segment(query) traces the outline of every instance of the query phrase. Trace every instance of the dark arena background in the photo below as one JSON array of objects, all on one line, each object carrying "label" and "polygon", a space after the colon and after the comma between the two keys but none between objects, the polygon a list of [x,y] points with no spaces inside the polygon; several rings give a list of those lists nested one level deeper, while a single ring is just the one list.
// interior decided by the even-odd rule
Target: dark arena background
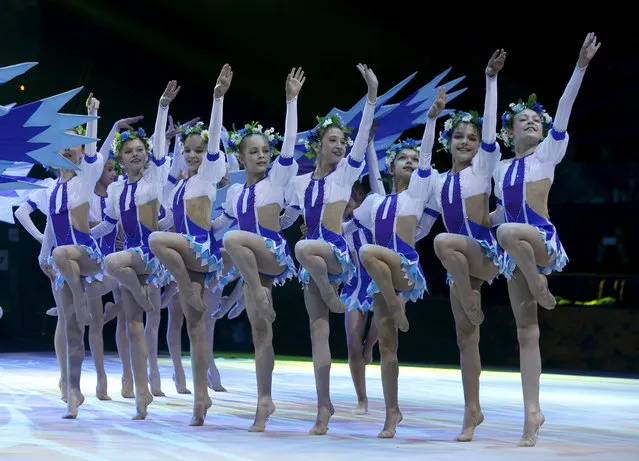
[{"label": "dark arena background", "polygon": [[[0,104],[23,104],[82,86],[83,90],[63,108],[65,113],[85,113],[84,101],[91,91],[101,102],[98,138],[104,139],[113,123],[123,117],[145,115],[141,125],[151,133],[158,99],[168,80],[175,79],[183,87],[169,111],[176,121],[209,117],[215,80],[223,63],[233,66],[234,78],[224,104],[224,126],[230,129],[255,120],[284,133],[284,80],[291,67],[302,66],[308,78],[299,96],[299,131],[307,130],[334,107],[347,110],[365,95],[365,87],[355,65],[362,61],[377,73],[380,95],[416,71],[416,75],[392,100],[399,102],[451,66],[451,77],[466,76],[457,88],[468,88],[446,108],[483,111],[485,63],[496,48],[504,48],[509,55],[499,76],[498,115],[512,102],[534,91],[552,116],[576,62],[585,34],[594,30],[602,44],[586,73],[570,117],[568,153],[556,169],[548,209],[570,260],[562,272],[547,277],[558,303],[554,310],[539,309],[540,344],[542,361],[541,403],[546,419],[535,448],[514,452],[523,420],[517,332],[503,276],[481,289],[485,320],[481,327],[482,405],[486,418],[470,444],[453,444],[464,414],[457,342],[444,269],[433,251],[433,238],[445,230],[441,218],[417,247],[429,287],[423,299],[406,307],[411,329],[399,337],[399,403],[405,418],[392,442],[375,438],[385,419],[377,346],[367,373],[370,412],[365,416],[353,415],[356,399],[348,368],[344,315],[330,313],[331,390],[336,412],[327,437],[307,436],[316,408],[309,321],[298,281],[273,289],[277,317],[272,330],[276,359],[272,393],[277,408],[264,434],[248,434],[256,399],[252,334],[246,313],[216,322],[214,349],[225,392],[209,391],[213,402],[203,429],[187,426],[193,397],[175,393],[166,338],[167,311],[163,309],[158,342],[161,378],[166,396],[154,399],[146,421],[132,421],[134,401],[120,397],[120,362],[116,351],[115,320],[104,324],[104,350],[112,401],[98,401],[93,394],[95,374],[88,347],[81,382],[86,400],[76,421],[60,419],[66,405],[59,399],[57,365],[53,351],[56,318],[44,313],[55,305],[48,280],[38,267],[39,244],[17,223],[0,223],[0,460],[54,457],[65,459],[182,459],[251,460],[350,459],[356,455],[372,460],[401,455],[402,459],[510,459],[637,460],[639,433],[639,161],[637,155],[639,91],[639,36],[618,18],[610,22],[596,10],[558,12],[549,4],[533,3],[535,12],[506,15],[507,10],[533,7],[508,3],[468,6],[346,1],[218,1],[0,0],[0,67],[37,60],[37,67],[0,87]],[[189,339],[185,326],[182,333],[183,362],[191,390]],[[450,167],[450,153],[433,151],[433,161],[441,172]],[[283,232],[292,246],[300,237],[301,219]],[[41,180],[50,173],[37,164],[28,175]],[[423,124],[405,131],[402,135],[422,139]],[[45,216],[36,211],[31,217],[44,230]]]}]

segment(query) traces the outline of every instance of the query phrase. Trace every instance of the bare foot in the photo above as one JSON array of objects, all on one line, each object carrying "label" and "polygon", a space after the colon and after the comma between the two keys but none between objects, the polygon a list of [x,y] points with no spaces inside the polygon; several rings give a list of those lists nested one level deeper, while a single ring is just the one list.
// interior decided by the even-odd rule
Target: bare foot
[{"label": "bare foot", "polygon": [[229,296],[223,296],[220,303],[220,307],[211,314],[211,315],[214,319],[218,320],[226,316],[233,306],[229,300]]},{"label": "bare foot", "polygon": [[62,376],[59,380],[58,386],[60,391],[61,396],[61,400],[66,403],[67,403],[68,399],[68,394],[67,381]]},{"label": "bare foot", "polygon": [[394,321],[396,326],[400,331],[405,332],[409,331],[409,323],[406,316],[405,305],[406,303],[404,298],[398,295],[396,297],[396,301],[393,305],[389,305],[389,309],[392,313],[392,317]]},{"label": "bare foot", "polygon": [[328,423],[331,417],[334,413],[334,408],[331,403],[329,407],[319,407],[315,424],[309,431],[309,435],[325,435],[328,430]]},{"label": "bare foot", "polygon": [[142,284],[141,289],[138,295],[134,295],[135,300],[144,311],[145,312],[153,312],[155,309],[153,304],[151,300],[151,287],[147,284]]},{"label": "bare foot", "polygon": [[484,320],[484,316],[483,312],[481,308],[481,293],[477,290],[472,290],[472,296],[468,299],[461,301],[462,307],[470,323],[474,325],[480,325]]},{"label": "bare foot", "polygon": [[220,378],[219,373],[215,373],[210,370],[207,373],[207,387],[217,392],[227,392],[227,390],[222,386]]},{"label": "bare foot", "polygon": [[264,320],[272,324],[277,316],[273,307],[271,292],[268,288],[264,287],[259,287],[257,291],[252,294],[255,300],[255,305],[258,311]]},{"label": "bare foot", "polygon": [[81,406],[85,399],[83,395],[79,389],[69,389],[69,395],[67,405],[67,414],[61,417],[64,419],[75,419],[78,414],[78,407]]},{"label": "bare foot", "polygon": [[116,318],[118,314],[122,311],[122,307],[120,303],[116,304],[110,302],[106,302],[104,308],[103,323],[107,323],[112,320]]},{"label": "bare foot", "polygon": [[100,400],[106,400],[104,401],[112,400],[110,396],[107,393],[107,380],[106,376],[100,376],[102,377],[98,377],[96,388],[96,397]]},{"label": "bare foot", "polygon": [[378,438],[394,438],[396,431],[396,427],[403,419],[402,413],[398,410],[387,410],[385,423],[382,431],[378,434]]},{"label": "bare foot", "polygon": [[191,394],[191,391],[186,387],[185,378],[183,374],[181,376],[179,380],[179,383],[176,378],[176,374],[174,373],[172,377],[178,394]]},{"label": "bare foot", "polygon": [[539,305],[544,308],[548,310],[553,310],[556,306],[556,299],[550,292],[548,286],[547,278],[544,274],[539,274],[538,277],[533,286],[530,286],[534,284],[529,284],[530,290]]},{"label": "bare foot", "polygon": [[367,400],[358,401],[357,407],[353,410],[353,414],[358,415],[364,415],[368,413],[368,400],[366,399]]},{"label": "bare foot", "polygon": [[186,303],[191,306],[195,309],[200,312],[205,312],[209,309],[207,303],[203,300],[202,295],[202,286],[196,282],[192,282],[188,288],[185,292],[186,296]]},{"label": "bare foot", "polygon": [[73,307],[75,311],[76,315],[77,322],[83,325],[89,324],[91,320],[91,315],[88,306],[88,299],[85,292],[73,296]]},{"label": "bare foot", "polygon": [[147,415],[147,409],[150,404],[153,400],[153,396],[148,390],[138,397],[136,394],[136,408],[137,414],[131,419],[136,420],[144,420]]},{"label": "bare foot", "polygon": [[208,409],[212,406],[212,400],[207,395],[206,404],[196,403],[194,404],[193,415],[191,420],[189,424],[191,426],[203,426],[204,422]]},{"label": "bare foot", "polygon": [[135,398],[135,394],[133,388],[133,378],[129,376],[123,376],[121,381],[122,385],[121,390],[121,394],[123,398]]},{"label": "bare foot", "polygon": [[331,312],[340,314],[346,312],[347,308],[343,301],[340,299],[336,285],[331,284],[333,288],[333,290],[327,293],[320,292],[324,301],[328,307]]},{"label": "bare foot", "polygon": [[163,291],[161,295],[161,309],[167,308],[169,305],[172,299],[177,292],[177,285],[174,283],[170,283]]},{"label": "bare foot", "polygon": [[372,347],[368,347],[367,341],[365,339],[362,346],[362,349],[364,364],[367,365],[371,364],[373,360]]},{"label": "bare foot", "polygon": [[524,429],[521,440],[517,444],[518,447],[535,447],[539,430],[546,420],[542,412],[537,413],[527,413],[525,418]]},{"label": "bare foot", "polygon": [[269,417],[275,410],[275,406],[270,396],[268,397],[260,398],[258,402],[255,418],[253,425],[249,428],[249,432],[264,432],[266,423]]},{"label": "bare foot", "polygon": [[476,429],[484,420],[484,416],[481,410],[475,409],[466,409],[465,411],[463,423],[462,432],[456,437],[456,441],[461,442],[468,442],[472,440],[474,433]]},{"label": "bare foot", "polygon": [[161,388],[161,379],[159,374],[159,370],[155,369],[152,369],[149,374],[149,383],[152,395],[156,397],[164,397],[165,395]]}]

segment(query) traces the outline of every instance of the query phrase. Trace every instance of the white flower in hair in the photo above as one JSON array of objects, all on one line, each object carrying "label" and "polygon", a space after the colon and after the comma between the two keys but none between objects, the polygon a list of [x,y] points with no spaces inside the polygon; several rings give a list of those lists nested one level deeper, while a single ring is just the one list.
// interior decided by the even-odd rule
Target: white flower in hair
[{"label": "white flower in hair", "polygon": [[330,118],[326,118],[326,121],[325,119],[322,125],[323,127],[327,127],[331,125],[332,124],[332,120]]}]

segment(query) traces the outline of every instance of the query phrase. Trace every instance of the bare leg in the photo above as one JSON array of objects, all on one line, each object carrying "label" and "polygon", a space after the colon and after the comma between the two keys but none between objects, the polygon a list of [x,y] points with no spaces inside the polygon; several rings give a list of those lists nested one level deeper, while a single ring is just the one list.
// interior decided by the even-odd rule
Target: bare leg
[{"label": "bare leg", "polygon": [[55,264],[63,276],[73,295],[73,307],[76,312],[78,321],[83,324],[88,324],[90,319],[90,314],[88,304],[88,299],[84,290],[81,276],[93,275],[99,272],[100,268],[99,264],[95,261],[78,245],[65,245],[54,248],[52,254]]},{"label": "bare leg", "polygon": [[343,271],[341,267],[328,243],[318,240],[299,240],[295,246],[295,253],[296,257],[300,263],[310,274],[311,278],[318,288],[318,293],[323,301],[331,312],[340,313],[346,312],[346,307],[340,299],[338,295],[336,286],[329,281],[328,274],[339,274]]},{"label": "bare leg", "polygon": [[539,396],[540,386],[541,362],[539,343],[539,329],[537,315],[536,300],[529,290],[525,278],[517,266],[512,279],[508,281],[508,291],[517,327],[517,331],[520,353],[520,365],[525,411],[525,419],[522,437],[517,445],[523,447],[530,447],[535,446],[538,432],[545,420],[540,408]]},{"label": "bare leg", "polygon": [[[158,344],[159,328],[161,320],[161,310],[157,309],[152,312],[147,312],[144,332],[148,353],[149,377],[149,381],[152,394],[157,397],[162,397],[166,395],[161,388],[161,378],[158,363]],[[160,290],[156,287],[149,287],[154,305],[160,305]]]},{"label": "bare leg", "polygon": [[304,287],[304,300],[309,317],[311,334],[312,352],[318,404],[318,411],[315,424],[309,431],[309,435],[325,435],[328,430],[328,423],[330,418],[334,413],[334,408],[330,399],[330,379],[331,355],[329,341],[329,332],[328,309],[320,294],[320,290],[312,277],[309,284]]},{"label": "bare leg", "polygon": [[206,317],[207,337],[209,342],[210,358],[209,369],[207,375],[207,384],[209,388],[217,392],[226,392],[227,390],[222,386],[220,374],[218,368],[216,367],[214,353],[214,338],[215,326],[217,318],[212,314],[217,311],[220,305],[222,294],[221,286],[214,289],[208,291],[207,298],[207,302],[209,306],[209,310]]},{"label": "bare leg", "polygon": [[91,319],[89,325],[89,344],[91,353],[96,371],[97,376],[96,397],[100,400],[112,400],[107,391],[107,377],[104,365],[103,319],[102,304],[102,297],[94,297],[89,300],[91,312]]},{"label": "bare leg", "polygon": [[483,322],[484,315],[481,309],[481,300],[479,290],[474,290],[470,284],[471,277],[483,280],[492,280],[498,273],[499,269],[489,258],[485,256],[479,243],[475,240],[466,236],[448,233],[443,233],[436,236],[434,240],[434,246],[435,252],[444,267],[452,276],[456,285],[460,303],[471,323],[478,326]]},{"label": "bare leg", "polygon": [[348,361],[350,370],[358,401],[357,406],[354,413],[359,415],[368,413],[368,401],[366,392],[365,365],[366,365],[363,352],[363,337],[365,326],[366,313],[356,310],[352,310],[345,315],[346,331],[347,335]]},{"label": "bare leg", "polygon": [[409,291],[411,288],[404,276],[401,266],[401,260],[399,254],[392,250],[378,245],[364,244],[359,251],[359,255],[362,263],[371,277],[378,286],[388,308],[398,328],[403,332],[409,331],[409,324],[405,311],[405,304],[400,296],[396,294],[396,290],[403,291]]},{"label": "bare leg", "polygon": [[185,374],[182,362],[181,352],[182,350],[181,346],[182,328],[184,317],[180,303],[179,297],[176,293],[168,304],[168,323],[166,339],[170,354],[174,367],[173,381],[179,394],[190,394],[191,392],[186,386],[186,381]]},{"label": "bare leg", "polygon": [[386,418],[383,429],[378,435],[379,438],[394,438],[396,431],[396,426],[402,421],[403,417],[398,405],[398,374],[399,370],[397,353],[398,347],[398,333],[396,323],[392,315],[385,302],[383,295],[376,294],[374,297],[374,303],[375,313],[374,318],[379,334],[379,347],[381,359],[381,368],[382,382],[386,411]]},{"label": "bare leg", "polygon": [[140,283],[139,274],[146,274],[146,265],[140,256],[136,253],[127,250],[109,254],[105,260],[105,266],[107,274],[116,279],[121,286],[125,287],[129,290],[129,294],[133,296],[136,303],[146,312],[150,312],[156,309],[152,302],[151,290],[148,284]]},{"label": "bare leg", "polygon": [[[374,346],[378,341],[378,336],[379,338],[377,327],[373,320],[370,327],[363,345],[363,351],[364,363],[367,365],[372,363],[373,358],[372,353]],[[369,311],[369,315],[374,315],[372,311]]]},{"label": "bare leg", "polygon": [[182,297],[189,305],[201,312],[205,312],[209,309],[204,299],[204,294],[200,285],[193,283],[189,275],[189,268],[202,265],[196,259],[185,237],[181,234],[169,232],[153,232],[149,238],[149,243],[150,247],[154,253],[172,275],[175,279]]},{"label": "bare leg", "polygon": [[[271,393],[272,385],[272,376],[274,365],[274,352],[272,343],[273,333],[271,322],[264,318],[260,309],[256,306],[254,302],[248,302],[246,308],[251,326],[253,341],[255,352],[255,360],[258,395],[258,400],[255,418],[253,425],[249,429],[250,432],[264,432],[267,419],[275,410],[275,406],[273,402]],[[270,293],[272,282],[270,279],[262,278],[262,284]],[[244,286],[245,291],[249,290],[245,284]]]},{"label": "bare leg", "polygon": [[546,276],[539,273],[537,266],[546,266],[551,263],[545,245],[542,241],[538,230],[527,224],[507,223],[499,226],[497,232],[498,241],[516,263],[527,283],[530,292],[538,304],[547,309],[553,309],[556,305],[556,300],[549,290]]},{"label": "bare leg", "polygon": [[[67,357],[66,332],[65,318],[62,313],[58,313],[54,338],[54,345],[56,356],[60,371],[59,388],[61,395],[61,399],[66,403],[68,399],[67,366]],[[63,301],[61,291],[56,289],[52,282],[52,292],[57,306],[62,306]]]},{"label": "bare leg", "polygon": [[[460,362],[465,405],[465,409],[462,430],[455,440],[462,442],[472,441],[475,429],[483,422],[484,416],[481,410],[479,398],[479,381],[481,370],[481,362],[479,350],[480,329],[478,325],[473,325],[469,320],[461,304],[455,284],[450,288],[450,300],[455,323],[457,342],[460,352]],[[482,282],[473,278],[473,289],[479,290]]]},{"label": "bare leg", "polygon": [[127,326],[126,330],[129,340],[135,388],[136,409],[137,413],[133,420],[141,420],[146,418],[148,405],[153,401],[153,396],[149,390],[147,367],[148,355],[147,345],[144,335],[143,311],[127,288],[123,287],[121,289],[122,302],[126,316]]},{"label": "bare leg", "polygon": [[250,232],[242,231],[232,231],[225,234],[224,239],[224,248],[232,258],[235,265],[241,273],[246,284],[245,295],[249,295],[254,301],[255,306],[260,314],[268,321],[272,323],[276,316],[272,301],[270,289],[263,286],[260,282],[260,273],[272,275],[279,275],[283,269],[279,264],[275,255],[267,248],[263,238]]},{"label": "bare leg", "polygon": [[[208,410],[211,406],[212,402],[208,395],[207,384],[207,372],[209,365],[210,355],[210,351],[206,328],[206,313],[196,309],[186,302],[184,295],[180,292],[182,303],[187,324],[187,328],[190,340],[192,370],[194,393],[194,400],[193,415],[190,424],[192,426],[202,426]],[[203,285],[204,276],[200,275],[199,283]],[[194,273],[192,277],[197,278]]]},{"label": "bare leg", "polygon": [[68,388],[67,413],[62,417],[66,419],[76,419],[78,412],[78,408],[84,401],[84,397],[80,389],[80,381],[83,361],[85,356],[84,333],[84,324],[77,321],[75,309],[73,308],[72,303],[74,298],[66,282],[62,294],[62,310],[61,315],[65,316],[67,347],[67,376]]},{"label": "bare leg", "polygon": [[[134,383],[131,359],[131,353],[129,341],[127,334],[127,325],[125,312],[123,311],[117,315],[116,336],[116,344],[121,362],[122,366],[121,391],[122,398],[134,398],[135,394],[133,388]],[[121,300],[119,305],[122,305]]]}]

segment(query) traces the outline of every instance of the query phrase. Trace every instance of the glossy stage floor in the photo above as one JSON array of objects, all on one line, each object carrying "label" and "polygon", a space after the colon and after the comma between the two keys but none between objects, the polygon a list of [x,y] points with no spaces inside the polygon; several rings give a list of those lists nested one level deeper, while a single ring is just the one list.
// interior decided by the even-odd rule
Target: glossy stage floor
[{"label": "glossy stage floor", "polygon": [[[546,419],[535,448],[516,448],[524,421],[519,374],[507,372],[483,372],[482,377],[482,406],[486,417],[471,443],[453,442],[462,422],[463,404],[459,370],[449,369],[400,367],[400,404],[404,418],[393,441],[375,438],[385,421],[379,365],[370,365],[367,370],[370,410],[368,415],[358,417],[351,412],[356,400],[347,364],[333,364],[331,390],[336,411],[327,436],[308,436],[307,432],[315,419],[315,391],[312,363],[302,361],[276,361],[273,386],[273,397],[277,408],[264,433],[249,433],[246,429],[252,424],[256,399],[254,364],[252,360],[224,358],[217,359],[226,393],[211,393],[214,402],[203,427],[188,427],[193,396],[177,394],[171,378],[172,366],[168,357],[160,357],[160,368],[167,397],[157,397],[150,407],[147,420],[133,422],[134,401],[120,397],[120,365],[116,355],[108,355],[106,361],[111,401],[100,401],[95,398],[95,374],[90,356],[85,362],[81,387],[86,398],[75,421],[60,419],[66,407],[59,397],[57,365],[53,354],[0,354],[0,460],[28,459],[67,460],[200,460],[222,461],[275,460],[281,461],[342,460],[454,460],[467,458],[474,461],[491,460],[639,460],[639,380],[546,374],[542,376],[541,400]],[[185,356],[184,363],[190,385],[190,362]]]}]

